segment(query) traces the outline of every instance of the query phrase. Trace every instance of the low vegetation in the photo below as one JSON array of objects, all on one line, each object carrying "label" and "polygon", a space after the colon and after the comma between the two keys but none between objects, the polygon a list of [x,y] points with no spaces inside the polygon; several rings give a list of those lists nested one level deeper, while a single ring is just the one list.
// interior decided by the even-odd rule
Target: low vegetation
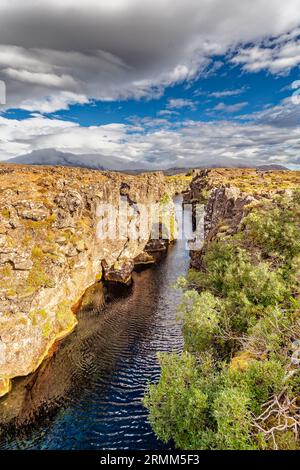
[{"label": "low vegetation", "polygon": [[184,349],[182,354],[160,354],[159,359],[161,366],[161,377],[158,384],[150,386],[144,401],[149,411],[149,420],[157,436],[167,443],[171,438],[179,449],[300,449],[300,416],[299,407],[300,385],[300,311],[299,294],[300,272],[300,192],[279,197],[272,202],[265,201],[250,211],[236,235],[225,235],[205,247],[202,272],[191,270],[186,278],[179,278],[177,285],[184,290],[179,310],[183,325]]}]

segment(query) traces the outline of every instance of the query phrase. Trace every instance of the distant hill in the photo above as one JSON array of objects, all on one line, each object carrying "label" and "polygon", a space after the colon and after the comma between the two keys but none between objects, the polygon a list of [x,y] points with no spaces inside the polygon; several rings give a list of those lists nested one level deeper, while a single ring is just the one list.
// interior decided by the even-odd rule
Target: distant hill
[{"label": "distant hill", "polygon": [[[245,168],[248,166],[238,160],[234,166],[231,158],[225,158],[213,159],[208,157],[206,161],[202,161],[199,165],[192,167],[154,168],[154,166],[143,163],[128,162],[126,159],[115,157],[109,157],[98,154],[77,154],[61,152],[55,149],[43,149],[33,151],[29,154],[25,154],[9,160],[5,163],[25,164],[32,165],[44,165],[87,168],[104,171],[106,170],[115,171],[120,171],[133,174],[137,174],[142,172],[162,170],[167,175],[174,175],[180,173],[186,173],[194,169],[201,168],[221,168],[232,167]],[[289,170],[282,165],[261,165],[256,167],[259,171],[278,170]]]},{"label": "distant hill", "polygon": [[[194,170],[194,169],[215,168],[224,168],[233,167],[233,165],[215,164],[211,165],[205,165],[207,166],[200,165],[196,167],[178,168],[168,168],[167,170],[163,170],[163,172],[167,175],[175,175],[179,173],[188,173]],[[288,171],[289,169],[281,165],[277,165],[273,164],[274,165],[262,165],[251,167],[255,168],[260,171]],[[234,167],[237,168],[250,168],[246,165],[238,165]]]},{"label": "distant hill", "polygon": [[[30,152],[32,153],[22,155],[15,158],[9,159],[6,163],[24,164],[33,165],[48,165],[55,166],[78,167],[88,168],[98,170],[127,171],[132,171],[136,170],[136,164],[128,163],[124,159],[113,157],[112,158],[100,155],[90,154],[82,154],[78,155],[71,153],[67,153],[52,149],[44,149],[42,150],[37,150]],[[141,165],[140,171],[146,170]]]},{"label": "distant hill", "polygon": [[289,170],[289,169],[281,165],[271,164],[269,165],[262,165],[255,167],[259,170],[262,171],[269,171],[273,170],[280,171],[285,171]]}]

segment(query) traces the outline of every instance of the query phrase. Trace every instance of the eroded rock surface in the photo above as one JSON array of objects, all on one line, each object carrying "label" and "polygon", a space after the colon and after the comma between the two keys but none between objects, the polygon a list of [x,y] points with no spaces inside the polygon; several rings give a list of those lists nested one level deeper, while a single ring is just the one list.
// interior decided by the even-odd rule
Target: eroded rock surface
[{"label": "eroded rock surface", "polygon": [[11,378],[28,374],[36,369],[48,353],[54,342],[73,330],[77,322],[72,310],[87,289],[103,276],[127,282],[134,266],[134,261],[143,251],[150,237],[151,226],[138,239],[129,232],[124,239],[99,239],[96,234],[99,221],[98,207],[102,204],[117,205],[121,196],[126,197],[136,212],[139,204],[158,203],[165,193],[171,192],[162,173],[152,173],[135,176],[81,169],[0,165],[0,381],[0,396],[9,391]]},{"label": "eroded rock surface", "polygon": [[191,251],[191,266],[197,269],[201,269],[202,265],[202,260],[207,244],[212,240],[236,233],[243,219],[255,205],[264,199],[272,200],[275,196],[291,193],[291,191],[300,187],[300,171],[268,171],[264,172],[253,169],[207,169],[205,170],[195,170],[193,174],[193,178],[190,185],[190,189],[184,196],[184,202],[193,204],[195,210],[197,204],[203,204],[205,207],[204,218],[204,245],[201,250]]}]

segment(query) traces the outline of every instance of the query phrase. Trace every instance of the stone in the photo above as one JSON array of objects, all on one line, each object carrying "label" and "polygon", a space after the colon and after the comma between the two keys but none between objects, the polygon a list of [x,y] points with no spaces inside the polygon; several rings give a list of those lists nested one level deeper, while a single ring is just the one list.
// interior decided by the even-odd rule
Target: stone
[{"label": "stone", "polygon": [[156,261],[154,257],[145,251],[144,251],[138,255],[134,260],[134,264],[135,268],[137,266],[150,265],[155,263]]},{"label": "stone", "polygon": [[75,247],[78,252],[82,252],[85,251],[86,247],[85,242],[82,240],[78,240],[80,241],[76,242]]},{"label": "stone", "polygon": [[6,236],[1,234],[0,235],[0,247],[4,247],[6,243]]},{"label": "stone", "polygon": [[[0,220],[2,247],[0,241],[1,286],[0,297],[0,336],[7,352],[4,361],[0,362],[1,394],[10,391],[10,379],[33,372],[42,362],[57,340],[70,333],[77,323],[71,307],[77,305],[87,288],[93,285],[102,271],[102,262],[107,266],[103,278],[104,282],[123,286],[130,282],[135,258],[143,251],[150,236],[150,226],[143,239],[136,239],[130,235],[128,239],[98,240],[96,229],[98,221],[96,211],[100,203],[116,205],[122,192],[133,203],[158,203],[165,192],[169,191],[166,179],[161,172],[133,176],[116,173],[93,171],[82,168],[44,167],[18,166],[13,166],[13,171],[0,171],[0,204],[3,209],[0,213]],[[11,169],[9,164],[1,164],[0,169]],[[7,246],[8,239],[12,246]]]},{"label": "stone", "polygon": [[43,220],[48,217],[48,213],[46,210],[40,209],[25,209],[21,211],[20,210],[19,215],[24,219],[29,219],[35,221],[39,221]]},{"label": "stone", "polygon": [[5,378],[0,378],[0,397],[1,397],[5,395],[10,391],[11,387],[11,381],[9,379]]},{"label": "stone", "polygon": [[134,268],[134,264],[133,260],[123,260],[125,259],[116,261],[112,267],[106,267],[104,264],[104,272],[105,280],[113,282],[117,282],[125,284],[129,284],[131,282],[131,278],[132,272]]},{"label": "stone", "polygon": [[12,262],[15,270],[26,271],[30,271],[33,266],[33,262],[28,258],[24,259],[18,259]]}]

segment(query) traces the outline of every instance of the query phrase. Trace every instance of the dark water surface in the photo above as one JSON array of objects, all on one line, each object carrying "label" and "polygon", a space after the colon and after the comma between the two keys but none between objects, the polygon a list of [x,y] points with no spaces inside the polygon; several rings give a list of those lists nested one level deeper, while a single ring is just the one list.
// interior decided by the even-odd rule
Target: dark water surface
[{"label": "dark water surface", "polygon": [[[128,297],[116,300],[101,310],[78,314],[79,324],[74,333],[64,340],[52,357],[48,359],[36,373],[27,378],[15,381],[13,391],[4,399],[0,401],[0,425],[2,429],[0,448],[19,449],[163,449],[170,448],[157,440],[147,421],[147,412],[141,402],[147,383],[157,381],[160,373],[156,355],[158,351],[180,351],[182,347],[181,327],[177,320],[176,308],[181,294],[172,287],[178,276],[186,272],[189,265],[189,254],[185,247],[185,242],[179,240],[169,251],[165,259],[151,269],[135,274],[133,291]],[[17,435],[4,429],[4,425],[14,420],[20,429]]]}]

